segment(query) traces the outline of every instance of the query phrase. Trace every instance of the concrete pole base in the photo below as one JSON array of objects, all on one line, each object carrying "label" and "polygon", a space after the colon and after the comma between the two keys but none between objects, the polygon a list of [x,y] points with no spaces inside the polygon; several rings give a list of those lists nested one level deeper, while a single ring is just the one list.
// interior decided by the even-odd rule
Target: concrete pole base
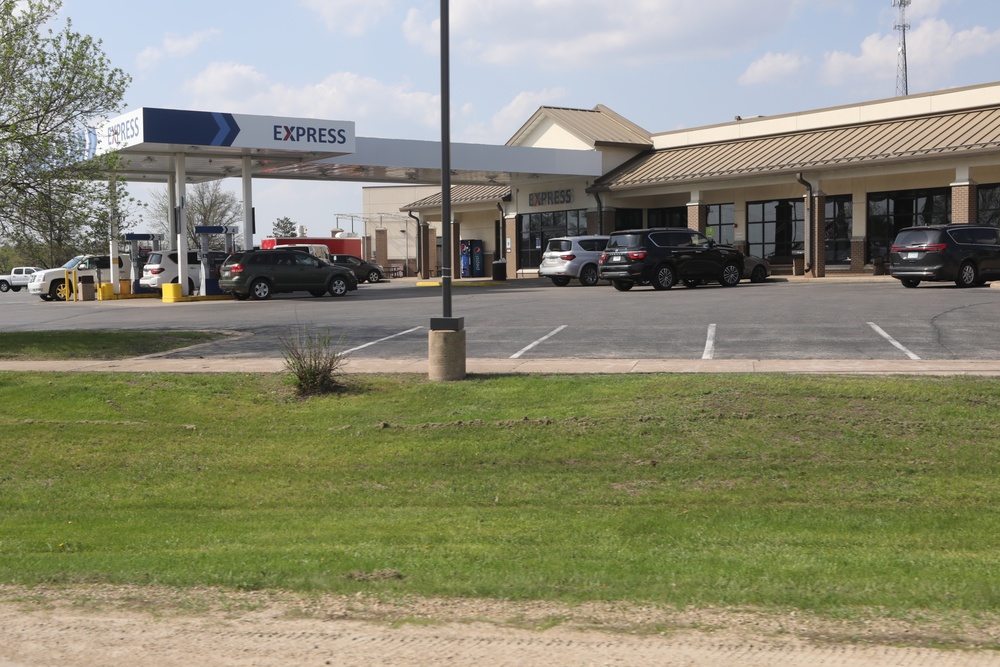
[{"label": "concrete pole base", "polygon": [[466,376],[466,333],[464,329],[456,331],[448,330],[433,330],[429,330],[428,345],[429,367],[428,376],[430,381],[451,381],[464,380]]}]

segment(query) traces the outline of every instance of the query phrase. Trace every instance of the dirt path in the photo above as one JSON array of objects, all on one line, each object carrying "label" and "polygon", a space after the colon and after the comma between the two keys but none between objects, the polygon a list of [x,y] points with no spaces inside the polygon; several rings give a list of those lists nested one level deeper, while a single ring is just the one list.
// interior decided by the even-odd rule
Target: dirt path
[{"label": "dirt path", "polygon": [[710,609],[677,611],[627,605],[592,604],[571,607],[549,603],[516,603],[486,600],[420,600],[388,603],[361,597],[307,597],[287,594],[127,587],[88,587],[32,589],[0,586],[0,667],[35,667],[73,664],[106,666],[183,667],[393,666],[440,665],[487,667],[537,665],[715,666],[778,667],[807,665],[825,667],[982,667],[1000,665],[1000,619],[922,619],[919,623],[875,618],[848,623],[808,619],[795,614],[779,615]]}]

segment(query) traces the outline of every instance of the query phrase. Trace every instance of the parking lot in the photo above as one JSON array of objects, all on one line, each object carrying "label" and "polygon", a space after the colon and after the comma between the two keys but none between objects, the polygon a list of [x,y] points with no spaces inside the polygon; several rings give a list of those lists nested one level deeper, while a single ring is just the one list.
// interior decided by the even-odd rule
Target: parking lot
[{"label": "parking lot", "polygon": [[[742,283],[733,290],[712,285],[659,291],[641,287],[622,294],[605,285],[556,287],[542,280],[513,280],[503,283],[455,284],[452,291],[452,315],[465,318],[468,358],[496,359],[845,360],[1000,360],[1000,291],[987,287],[963,289],[942,282],[907,290],[888,277],[850,280],[787,280],[778,278],[761,284]],[[23,292],[0,296],[3,331],[99,329],[145,330],[168,329],[217,329],[238,332],[241,336],[199,348],[173,352],[168,357],[231,358],[280,357],[281,337],[295,330],[328,333],[354,359],[426,359],[429,318],[443,315],[442,289],[419,285],[414,281],[398,280],[364,286],[344,298],[281,295],[264,302],[227,300],[169,303],[155,299],[46,303]]]}]

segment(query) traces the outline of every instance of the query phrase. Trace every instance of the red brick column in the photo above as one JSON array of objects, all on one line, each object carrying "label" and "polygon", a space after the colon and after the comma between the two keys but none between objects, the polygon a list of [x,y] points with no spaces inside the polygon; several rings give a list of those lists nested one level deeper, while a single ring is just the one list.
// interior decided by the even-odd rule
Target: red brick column
[{"label": "red brick column", "polygon": [[708,209],[706,205],[699,203],[689,203],[687,206],[688,220],[688,228],[694,230],[704,233],[707,227],[707,223]]},{"label": "red brick column", "polygon": [[956,224],[974,224],[978,222],[978,203],[977,184],[971,181],[951,183],[952,207],[952,222]]}]

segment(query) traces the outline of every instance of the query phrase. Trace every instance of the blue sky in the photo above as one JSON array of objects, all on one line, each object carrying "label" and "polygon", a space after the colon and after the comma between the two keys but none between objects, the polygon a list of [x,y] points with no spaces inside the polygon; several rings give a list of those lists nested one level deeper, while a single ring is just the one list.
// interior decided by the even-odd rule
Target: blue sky
[{"label": "blue sky", "polygon": [[[896,91],[898,10],[886,0],[451,0],[451,56],[452,137],[453,141],[504,144],[540,105],[589,108],[602,103],[653,133],[725,122],[737,116],[773,115],[892,97]],[[144,106],[355,121],[357,136],[435,140],[440,139],[439,0],[286,0],[280,3],[257,0],[144,1],[64,0],[62,15],[71,19],[76,30],[101,40],[111,63],[134,77],[126,98],[127,111]],[[913,0],[907,10],[908,83],[911,94],[1000,80],[1000,3],[982,0]],[[334,225],[335,213],[361,213],[362,194],[359,185],[254,182],[259,235],[269,232],[271,221],[284,215],[324,236]],[[225,186],[239,194],[239,180],[230,179]]]}]

